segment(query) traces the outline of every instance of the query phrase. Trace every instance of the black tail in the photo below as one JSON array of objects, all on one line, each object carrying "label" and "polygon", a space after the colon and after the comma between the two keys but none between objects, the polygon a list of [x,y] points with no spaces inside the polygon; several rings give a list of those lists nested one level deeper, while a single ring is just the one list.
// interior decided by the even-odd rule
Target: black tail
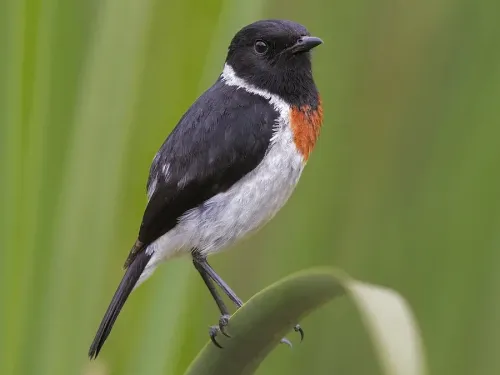
[{"label": "black tail", "polygon": [[146,266],[151,256],[144,251],[139,253],[127,269],[125,274],[117,289],[101,323],[94,339],[90,347],[88,355],[90,359],[95,359],[98,355],[114,324],[122,308]]}]

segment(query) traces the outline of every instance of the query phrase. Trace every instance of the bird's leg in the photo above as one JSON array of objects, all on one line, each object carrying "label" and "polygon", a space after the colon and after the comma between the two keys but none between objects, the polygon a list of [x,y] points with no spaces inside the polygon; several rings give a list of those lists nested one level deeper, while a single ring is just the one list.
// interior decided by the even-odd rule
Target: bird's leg
[{"label": "bird's leg", "polygon": [[229,311],[224,302],[217,291],[215,286],[210,278],[207,274],[195,259],[193,259],[193,263],[206,285],[210,292],[220,311],[221,315],[218,326],[211,326],[209,332],[211,340],[214,344],[220,348],[223,348],[216,340],[217,330],[220,330],[225,336],[230,337],[225,328],[228,324],[230,316]]},{"label": "bird's leg", "polygon": [[203,260],[199,260],[199,265],[206,273],[224,292],[235,305],[239,308],[243,305],[242,301],[236,294],[224,281],[214,270],[208,263],[206,259],[201,259]]},{"label": "bird's leg", "polygon": [[[243,302],[229,286],[215,271],[208,263],[206,258],[195,258],[194,262],[216,283],[233,302],[239,309],[243,304]],[[294,328],[295,331],[299,333],[302,341],[304,337],[304,331],[298,323]],[[284,338],[280,341],[291,346],[290,340]]]}]

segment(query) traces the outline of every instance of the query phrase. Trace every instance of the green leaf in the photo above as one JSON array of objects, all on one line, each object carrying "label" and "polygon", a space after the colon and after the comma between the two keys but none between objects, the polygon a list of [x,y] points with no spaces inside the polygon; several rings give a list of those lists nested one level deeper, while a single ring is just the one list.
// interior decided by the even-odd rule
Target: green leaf
[{"label": "green leaf", "polygon": [[389,289],[356,281],[340,271],[321,268],[296,273],[272,285],[255,295],[240,309],[231,318],[229,329],[231,336],[230,340],[220,335],[216,338],[225,349],[220,349],[208,342],[188,369],[185,375],[236,374],[248,375],[253,373],[268,354],[278,345],[281,338],[300,320],[332,299],[346,295],[354,302],[370,335],[382,369],[386,375],[426,375],[426,369],[423,348],[418,328],[408,305],[400,295]]}]

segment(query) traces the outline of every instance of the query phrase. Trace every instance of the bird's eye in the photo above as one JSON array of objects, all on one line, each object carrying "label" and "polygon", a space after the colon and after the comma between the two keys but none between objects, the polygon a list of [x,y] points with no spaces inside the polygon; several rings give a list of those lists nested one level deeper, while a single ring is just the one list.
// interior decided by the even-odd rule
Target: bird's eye
[{"label": "bird's eye", "polygon": [[261,55],[265,54],[268,50],[268,44],[261,40],[257,40],[254,45],[254,49],[257,54]]}]

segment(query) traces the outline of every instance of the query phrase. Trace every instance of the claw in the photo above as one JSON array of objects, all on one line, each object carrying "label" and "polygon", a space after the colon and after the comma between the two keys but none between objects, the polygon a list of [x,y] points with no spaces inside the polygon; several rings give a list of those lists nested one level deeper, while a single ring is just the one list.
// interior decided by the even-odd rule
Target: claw
[{"label": "claw", "polygon": [[228,326],[230,317],[229,315],[223,315],[220,317],[219,324],[219,329],[223,335],[224,334],[226,337],[230,338],[231,336],[227,333],[226,328]]},{"label": "claw", "polygon": [[291,342],[287,339],[286,338],[282,338],[280,341],[280,343],[282,343],[290,346],[291,349],[293,346]]},{"label": "claw", "polygon": [[300,336],[300,342],[302,342],[304,338],[304,332],[300,325],[298,323],[294,328],[295,332],[299,332]]},{"label": "claw", "polygon": [[226,330],[225,326],[220,326],[220,328],[219,328],[222,334],[227,337],[230,338],[232,337],[226,332]]},{"label": "claw", "polygon": [[223,348],[216,340],[217,332],[219,329],[219,327],[217,326],[213,326],[209,328],[209,335],[212,342],[218,347],[222,349]]}]

